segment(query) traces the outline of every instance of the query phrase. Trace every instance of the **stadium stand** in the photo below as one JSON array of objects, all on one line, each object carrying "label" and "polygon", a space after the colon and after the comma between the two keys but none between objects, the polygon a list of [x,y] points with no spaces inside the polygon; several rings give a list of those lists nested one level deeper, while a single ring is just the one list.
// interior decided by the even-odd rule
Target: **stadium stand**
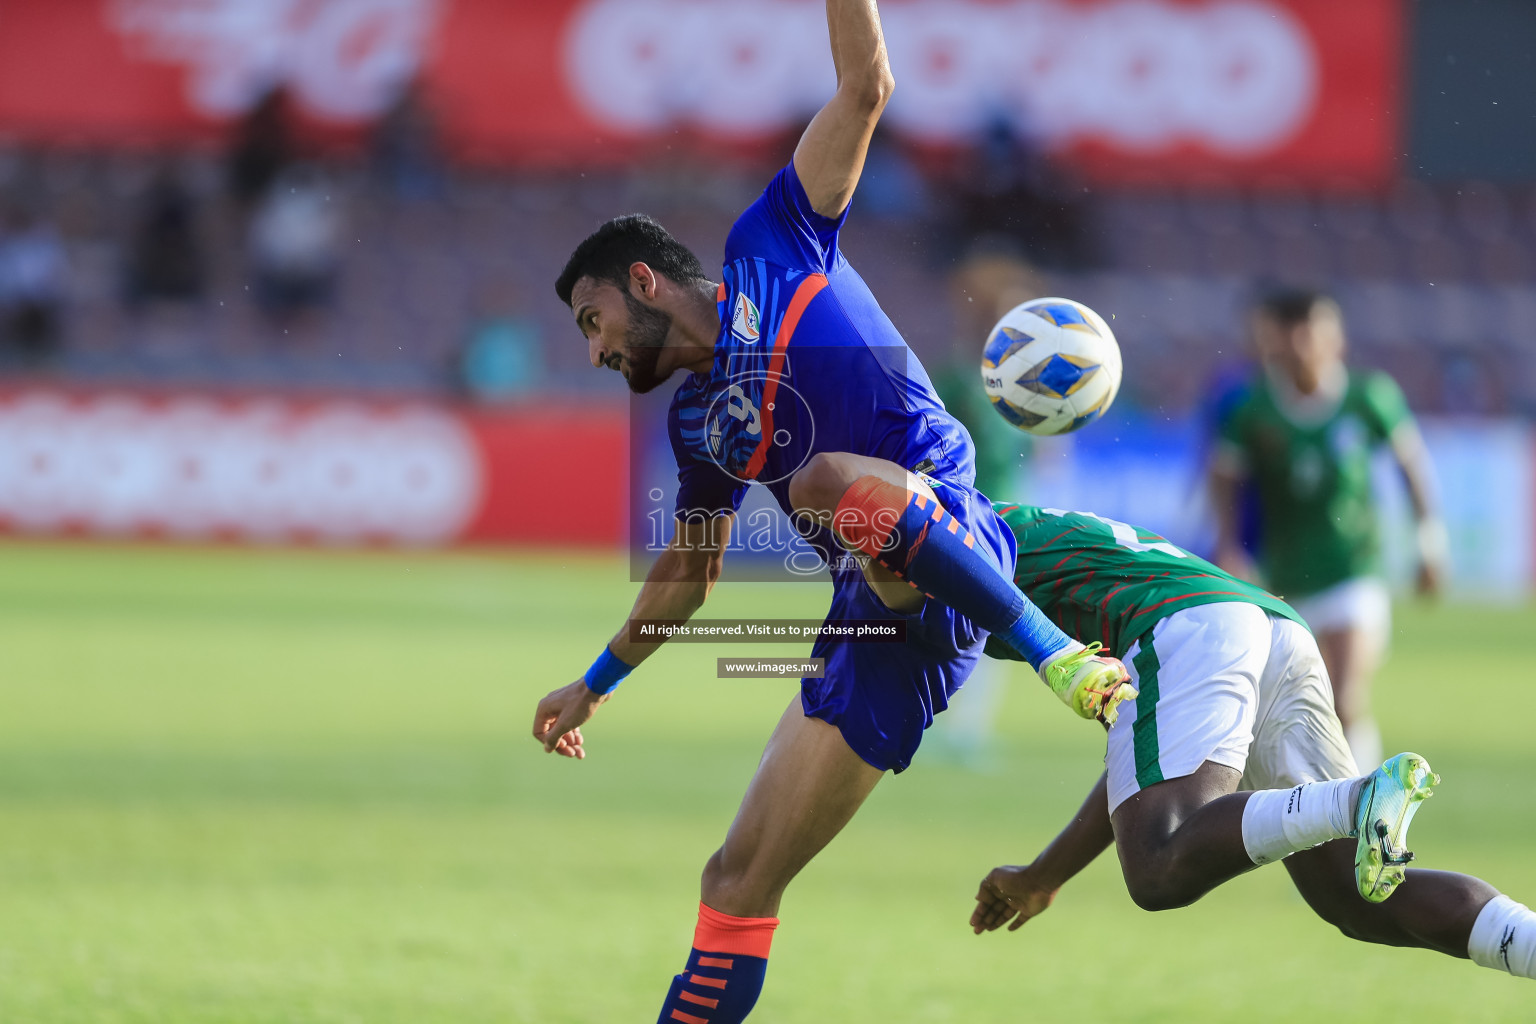
[{"label": "stadium stand", "polygon": [[[3,372],[89,382],[448,396],[463,393],[465,348],[491,291],[516,297],[519,337],[537,349],[520,364],[537,367],[543,389],[623,402],[622,393],[585,368],[585,354],[548,284],[573,243],[614,210],[647,209],[708,259],[721,245],[723,230],[767,175],[761,169],[713,171],[660,164],[644,175],[570,177],[451,173],[450,187],[418,195],[383,186],[364,163],[331,163],[319,170],[342,237],[333,293],[300,318],[267,315],[258,304],[248,212],[225,194],[221,163],[210,154],[157,155],[0,149],[0,195],[59,232],[68,265],[61,345],[42,368],[7,351]],[[1095,195],[1087,213],[1099,266],[1049,272],[1052,287],[1113,316],[1130,365],[1125,400],[1172,415],[1194,410],[1208,373],[1243,352],[1241,309],[1256,283],[1268,280],[1305,281],[1334,289],[1346,309],[1358,363],[1391,367],[1416,407],[1427,412],[1496,414],[1536,412],[1536,368],[1517,354],[1536,350],[1536,192],[1478,182],[1447,187],[1404,180],[1383,196],[1213,190]],[[956,248],[945,236],[943,186],[930,182],[936,216],[853,216],[844,246],[920,354],[942,353],[951,332],[950,315],[936,288]],[[175,301],[147,301],[134,291],[133,258],[153,203],[164,204],[168,165],[184,191],[191,238],[204,263],[197,285]]]}]

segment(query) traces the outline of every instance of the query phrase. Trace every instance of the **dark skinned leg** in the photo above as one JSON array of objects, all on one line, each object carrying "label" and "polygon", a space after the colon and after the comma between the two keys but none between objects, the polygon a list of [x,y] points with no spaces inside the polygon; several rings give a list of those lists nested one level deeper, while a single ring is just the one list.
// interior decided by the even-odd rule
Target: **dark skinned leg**
[{"label": "dark skinned leg", "polygon": [[1476,877],[1445,871],[1409,869],[1406,880],[1384,903],[1371,903],[1359,897],[1353,877],[1354,839],[1338,840],[1292,855],[1283,861],[1301,895],[1318,915],[1350,938],[1385,945],[1424,948],[1462,958],[1468,957],[1468,942],[1475,919],[1484,906],[1499,893],[1491,886]]},{"label": "dark skinned leg", "polygon": [[1154,784],[1124,801],[1112,815],[1117,847],[1128,892],[1143,910],[1168,910],[1189,905],[1220,884],[1255,867],[1243,843],[1242,820],[1249,793],[1236,791],[1241,777],[1237,770],[1207,761],[1191,775]]}]

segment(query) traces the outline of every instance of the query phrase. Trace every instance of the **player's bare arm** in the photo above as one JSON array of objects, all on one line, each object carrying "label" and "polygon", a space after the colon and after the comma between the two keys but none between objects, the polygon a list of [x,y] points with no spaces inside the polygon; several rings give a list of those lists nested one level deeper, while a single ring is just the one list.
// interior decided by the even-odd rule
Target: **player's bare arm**
[{"label": "player's bare arm", "polygon": [[995,930],[1006,922],[1012,932],[1050,907],[1060,887],[1079,873],[1115,841],[1108,809],[1106,776],[1101,776],[1072,821],[1031,864],[1019,866],[1007,865],[993,869],[981,883],[970,922],[974,934]]},{"label": "player's bare arm", "polygon": [[[608,644],[607,652],[624,664],[634,668],[661,645],[631,643],[629,624],[637,620],[687,620],[700,609],[720,575],[733,517],[726,515],[700,520],[677,519],[674,538],[652,566],[623,627]],[[612,694],[594,692],[585,676],[549,694],[538,703],[532,733],[547,751],[579,759],[586,757],[581,727]]]},{"label": "player's bare arm", "polygon": [[873,0],[828,0],[826,8],[833,61],[837,76],[837,92],[812,120],[800,139],[793,158],[795,171],[816,213],[835,218],[848,206],[862,171],[870,139],[894,88],[876,4]]},{"label": "player's bare arm", "polygon": [[1419,430],[1406,424],[1392,435],[1390,447],[1402,475],[1415,521],[1419,562],[1416,588],[1424,595],[1436,595],[1443,585],[1446,568],[1448,540],[1445,527],[1436,510],[1429,455]]}]

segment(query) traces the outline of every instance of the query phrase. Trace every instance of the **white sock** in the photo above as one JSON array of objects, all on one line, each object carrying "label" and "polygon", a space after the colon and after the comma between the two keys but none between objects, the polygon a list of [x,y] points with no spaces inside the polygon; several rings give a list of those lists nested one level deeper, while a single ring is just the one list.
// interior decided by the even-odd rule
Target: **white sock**
[{"label": "white sock", "polygon": [[1469,941],[1468,954],[1477,965],[1505,971],[1517,977],[1536,979],[1536,913],[1507,896],[1498,895],[1485,906],[1474,923]]},{"label": "white sock", "polygon": [[1360,771],[1369,773],[1382,763],[1383,757],[1382,739],[1379,728],[1373,718],[1367,717],[1356,720],[1346,731],[1346,741]]},{"label": "white sock", "polygon": [[1243,814],[1242,832],[1245,849],[1256,865],[1267,864],[1334,839],[1353,836],[1355,800],[1361,778],[1309,782],[1286,790],[1255,791],[1249,798]]}]

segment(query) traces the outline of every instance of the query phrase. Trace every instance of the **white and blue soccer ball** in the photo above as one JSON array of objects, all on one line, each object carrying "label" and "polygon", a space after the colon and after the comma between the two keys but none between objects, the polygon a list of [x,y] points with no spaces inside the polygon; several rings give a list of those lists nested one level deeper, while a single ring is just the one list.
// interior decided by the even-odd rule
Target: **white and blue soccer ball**
[{"label": "white and blue soccer ball", "polygon": [[1004,315],[992,329],[985,344],[981,368],[984,387],[994,409],[1012,425],[1035,435],[1056,435],[1074,431],[1097,419],[1109,408],[1119,390],[1122,374],[1121,354],[1110,327],[1095,311],[1068,298],[1038,298],[1018,305]]}]

